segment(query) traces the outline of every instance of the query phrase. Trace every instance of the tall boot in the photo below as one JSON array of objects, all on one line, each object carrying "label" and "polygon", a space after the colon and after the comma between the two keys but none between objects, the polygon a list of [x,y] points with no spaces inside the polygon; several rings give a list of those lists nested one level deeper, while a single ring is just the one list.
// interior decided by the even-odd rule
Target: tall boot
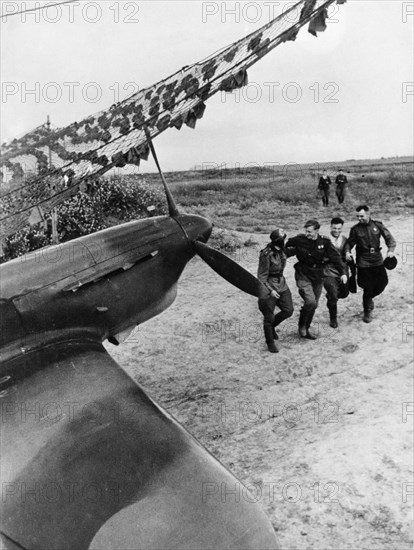
[{"label": "tall boot", "polygon": [[276,327],[280,325],[283,321],[290,317],[292,313],[286,313],[286,311],[282,310],[275,315],[273,322],[274,339],[278,341],[279,337],[276,331]]},{"label": "tall boot", "polygon": [[273,332],[273,327],[268,325],[264,325],[264,333],[266,342],[269,352],[273,353],[277,353],[279,350],[276,344],[275,344]]},{"label": "tall boot", "polygon": [[374,304],[373,300],[370,296],[366,296],[364,291],[363,300],[363,307],[364,311],[363,320],[364,322],[369,323],[373,320],[372,313],[372,312],[374,308]]},{"label": "tall boot", "polygon": [[330,317],[330,327],[334,328],[338,328],[337,317],[337,304],[328,304],[328,308]]},{"label": "tall boot", "polygon": [[308,313],[304,310],[303,306],[300,311],[299,320],[299,327],[298,325],[299,336],[306,338],[307,330],[307,319]]},{"label": "tall boot", "polygon": [[370,309],[364,309],[363,321],[366,323],[368,323],[372,322],[373,319],[372,314],[372,310]]},{"label": "tall boot", "polygon": [[273,332],[273,336],[274,340],[279,340],[279,336],[276,330],[276,326],[278,325],[273,324],[272,327]]},{"label": "tall boot", "polygon": [[309,330],[316,310],[314,309],[313,311],[308,314],[306,322],[306,338],[312,340],[316,340],[317,337]]}]

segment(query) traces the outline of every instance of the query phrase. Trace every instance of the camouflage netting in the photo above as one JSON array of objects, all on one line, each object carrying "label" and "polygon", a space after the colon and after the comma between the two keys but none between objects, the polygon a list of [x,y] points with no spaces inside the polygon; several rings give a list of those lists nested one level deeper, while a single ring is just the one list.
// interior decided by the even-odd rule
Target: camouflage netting
[{"label": "camouflage netting", "polygon": [[[300,0],[297,4],[258,30],[201,62],[185,68],[99,113],[63,128],[51,131],[46,126],[41,126],[1,148],[0,164],[13,173],[15,179],[25,172],[26,166],[35,166],[37,175],[36,185],[31,184],[29,189],[24,184],[3,195],[0,216],[3,237],[12,234],[29,223],[37,223],[42,215],[77,191],[81,182],[99,176],[114,167],[137,165],[148,158],[149,149],[145,133],[146,128],[152,139],[168,128],[180,129],[184,125],[194,128],[197,120],[203,116],[206,107],[205,101],[219,91],[231,91],[247,84],[247,69],[274,48],[283,42],[295,39],[300,28],[309,21],[309,31],[313,34],[325,30],[328,6],[335,2],[342,4],[347,0]],[[51,167],[49,167],[49,153],[51,157]]]}]

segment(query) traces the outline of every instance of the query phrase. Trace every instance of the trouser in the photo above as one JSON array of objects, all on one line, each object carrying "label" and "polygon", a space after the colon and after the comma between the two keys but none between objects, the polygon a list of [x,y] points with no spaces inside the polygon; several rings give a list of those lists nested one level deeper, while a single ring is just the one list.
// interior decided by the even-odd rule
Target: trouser
[{"label": "trouser", "polygon": [[336,319],[337,315],[337,307],[340,279],[337,277],[329,276],[324,278],[323,283],[326,291],[327,305],[330,315],[330,319]]},{"label": "trouser", "polygon": [[323,188],[321,191],[322,205],[324,206],[328,206],[329,202],[329,188],[325,190]]},{"label": "trouser", "polygon": [[338,185],[336,189],[336,193],[338,200],[338,201],[340,204],[344,202],[345,196],[345,186],[341,185]]},{"label": "trouser", "polygon": [[358,284],[363,290],[363,306],[365,313],[373,309],[373,298],[382,293],[388,284],[388,277],[384,265],[368,267],[357,267],[357,280]]},{"label": "trouser", "polygon": [[311,324],[314,314],[317,308],[323,287],[323,282],[322,278],[313,278],[311,279],[302,273],[295,272],[295,277],[300,296],[303,298],[304,302],[300,312],[299,321],[299,327],[304,327],[309,328]]},{"label": "trouser", "polygon": [[[262,313],[264,318],[263,325],[266,342],[268,344],[272,343],[274,339],[273,329],[286,319],[292,316],[294,310],[293,306],[292,297],[290,289],[288,289],[280,293],[280,298],[275,298],[271,296],[263,299],[259,299],[259,308]],[[274,311],[276,306],[281,310],[275,315]]]}]

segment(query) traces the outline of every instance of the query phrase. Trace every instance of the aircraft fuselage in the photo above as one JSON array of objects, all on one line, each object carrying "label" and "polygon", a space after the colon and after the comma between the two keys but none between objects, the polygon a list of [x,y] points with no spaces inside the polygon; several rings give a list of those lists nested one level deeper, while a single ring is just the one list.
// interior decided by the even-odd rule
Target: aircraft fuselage
[{"label": "aircraft fuselage", "polygon": [[111,228],[55,246],[45,248],[13,260],[1,266],[1,299],[0,303],[1,341],[4,360],[33,348],[52,342],[69,339],[79,333],[89,333],[92,338],[102,341],[107,338],[116,343],[121,333],[157,315],[171,305],[175,298],[177,282],[186,264],[195,255],[190,242],[197,238],[207,241],[211,231],[211,223],[200,216],[181,215],[175,218],[164,216],[135,221]]}]

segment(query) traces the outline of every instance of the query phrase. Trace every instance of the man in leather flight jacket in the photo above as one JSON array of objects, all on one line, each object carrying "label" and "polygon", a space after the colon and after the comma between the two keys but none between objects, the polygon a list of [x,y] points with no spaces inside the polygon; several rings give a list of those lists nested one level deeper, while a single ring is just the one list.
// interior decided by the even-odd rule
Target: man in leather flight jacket
[{"label": "man in leather flight jacket", "polygon": [[304,302],[300,312],[299,323],[299,336],[305,338],[313,340],[317,338],[309,329],[320,298],[323,287],[323,260],[327,258],[338,271],[342,282],[347,283],[346,267],[339,254],[328,238],[319,235],[320,223],[316,220],[308,220],[305,225],[305,233],[289,239],[286,244],[286,251],[288,256],[296,255],[298,261],[295,265],[295,278],[300,296],[303,298]]}]

